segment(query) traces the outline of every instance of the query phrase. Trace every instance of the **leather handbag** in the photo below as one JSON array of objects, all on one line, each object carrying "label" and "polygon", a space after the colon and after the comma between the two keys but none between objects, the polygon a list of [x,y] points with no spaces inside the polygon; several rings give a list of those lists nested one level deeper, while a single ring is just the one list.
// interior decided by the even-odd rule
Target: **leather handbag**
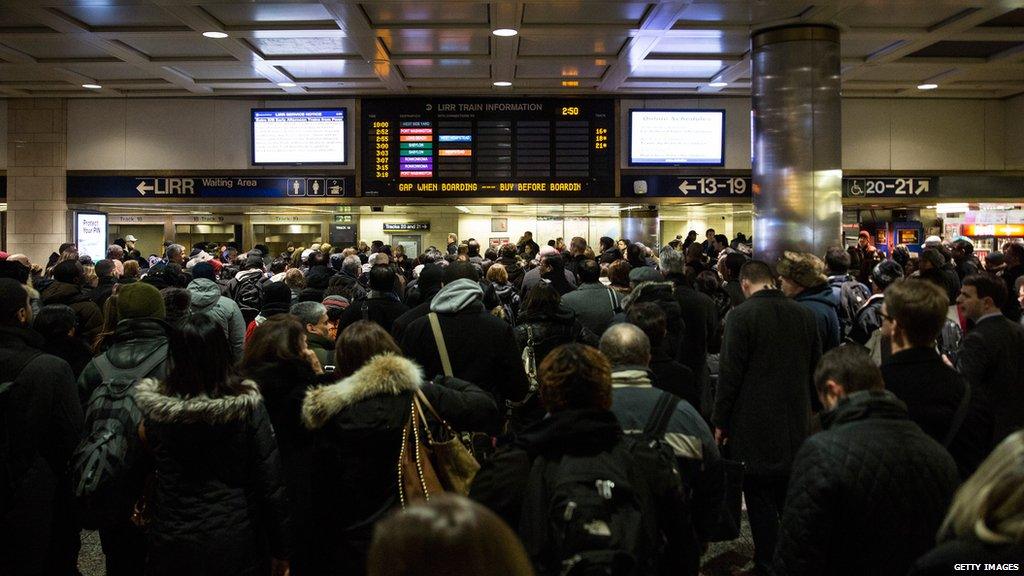
[{"label": "leather handbag", "polygon": [[[436,412],[421,390],[417,390],[412,399],[409,418],[404,429],[398,466],[400,503],[403,508],[410,502],[419,499],[429,500],[433,495],[443,492],[452,492],[467,496],[471,484],[480,466],[457,432]],[[430,413],[439,423],[441,435],[435,437],[427,421],[426,412]]]}]

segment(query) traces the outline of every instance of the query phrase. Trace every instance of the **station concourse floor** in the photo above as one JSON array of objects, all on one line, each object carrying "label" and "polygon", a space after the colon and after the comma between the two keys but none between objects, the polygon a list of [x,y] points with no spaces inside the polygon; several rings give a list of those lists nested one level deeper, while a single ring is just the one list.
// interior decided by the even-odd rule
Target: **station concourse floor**
[{"label": "station concourse floor", "polygon": [[[744,509],[740,537],[730,542],[712,543],[702,558],[701,576],[733,576],[736,572],[752,568],[753,547],[749,524]],[[79,570],[83,576],[105,576],[104,559],[98,533],[94,531],[82,531],[81,536],[81,550],[79,556]]]}]

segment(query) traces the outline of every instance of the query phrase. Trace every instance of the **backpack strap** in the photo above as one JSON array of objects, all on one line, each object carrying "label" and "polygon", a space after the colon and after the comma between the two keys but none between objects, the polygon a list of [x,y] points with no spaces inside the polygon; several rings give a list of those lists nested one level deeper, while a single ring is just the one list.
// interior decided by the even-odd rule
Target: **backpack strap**
[{"label": "backpack strap", "polygon": [[964,393],[952,420],[951,425],[943,442],[943,446],[948,448],[957,435],[965,420],[968,410],[972,394],[971,391],[971,385],[967,380],[963,379],[964,385]]},{"label": "backpack strap", "polygon": [[643,429],[642,436],[648,440],[661,440],[665,434],[672,415],[681,399],[670,392],[662,392]]},{"label": "backpack strap", "polygon": [[448,352],[439,321],[437,313],[431,312],[428,316],[431,326],[433,334],[440,358],[444,375],[449,377],[453,376],[453,373]]}]

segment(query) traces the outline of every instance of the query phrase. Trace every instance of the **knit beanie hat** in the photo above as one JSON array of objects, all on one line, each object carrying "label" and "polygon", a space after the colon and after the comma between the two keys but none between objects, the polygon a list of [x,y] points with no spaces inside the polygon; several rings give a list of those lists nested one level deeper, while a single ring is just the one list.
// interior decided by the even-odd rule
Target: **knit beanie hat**
[{"label": "knit beanie hat", "polygon": [[785,251],[777,264],[778,275],[795,283],[804,288],[808,288],[826,283],[828,279],[824,272],[825,266],[823,261],[814,254]]},{"label": "knit beanie hat", "polygon": [[939,250],[932,248],[927,248],[921,252],[920,260],[929,262],[933,268],[942,268],[946,263],[945,259]]},{"label": "knit beanie hat", "polygon": [[164,300],[159,290],[150,284],[138,282],[119,286],[117,293],[117,310],[119,319],[150,318],[163,320],[166,316]]},{"label": "knit beanie hat", "polygon": [[896,281],[903,278],[904,273],[902,267],[894,261],[890,260],[883,260],[874,267],[871,273],[871,279],[879,288],[883,290]]},{"label": "knit beanie hat", "polygon": [[270,282],[264,285],[263,290],[264,305],[274,303],[284,303],[291,304],[292,294],[290,288],[283,282]]},{"label": "knit beanie hat", "polygon": [[200,262],[193,267],[192,272],[193,278],[198,279],[204,278],[212,281],[215,280],[215,274],[214,267],[208,262]]},{"label": "knit beanie hat", "polygon": [[638,266],[638,267],[631,269],[629,273],[629,281],[633,284],[638,284],[642,282],[656,282],[663,281],[664,279],[659,271],[652,267],[648,266]]}]

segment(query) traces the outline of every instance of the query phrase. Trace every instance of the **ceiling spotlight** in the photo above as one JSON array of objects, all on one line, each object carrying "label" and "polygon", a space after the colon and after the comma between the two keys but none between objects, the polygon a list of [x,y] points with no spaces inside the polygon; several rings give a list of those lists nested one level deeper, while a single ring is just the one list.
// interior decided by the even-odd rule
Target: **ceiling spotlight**
[{"label": "ceiling spotlight", "polygon": [[514,29],[503,28],[499,28],[492,31],[493,35],[501,37],[510,37],[518,35],[518,31]]},{"label": "ceiling spotlight", "polygon": [[281,82],[277,83],[278,86],[284,88],[291,88],[296,87],[296,84],[292,82]]},{"label": "ceiling spotlight", "polygon": [[509,81],[495,81],[494,83],[493,81],[493,86],[498,87],[511,87],[512,83]]},{"label": "ceiling spotlight", "polygon": [[710,82],[709,85],[710,87],[719,88],[727,87],[728,83],[726,82],[719,81],[715,82]]},{"label": "ceiling spotlight", "polygon": [[215,39],[220,39],[227,38],[228,34],[224,32],[216,31],[209,31],[201,33],[205,37]]},{"label": "ceiling spotlight", "polygon": [[101,89],[102,87],[101,85],[95,84],[83,84],[82,87],[88,89]]},{"label": "ceiling spotlight", "polygon": [[932,90],[938,88],[938,85],[933,83],[926,83],[916,86],[920,90]]}]

